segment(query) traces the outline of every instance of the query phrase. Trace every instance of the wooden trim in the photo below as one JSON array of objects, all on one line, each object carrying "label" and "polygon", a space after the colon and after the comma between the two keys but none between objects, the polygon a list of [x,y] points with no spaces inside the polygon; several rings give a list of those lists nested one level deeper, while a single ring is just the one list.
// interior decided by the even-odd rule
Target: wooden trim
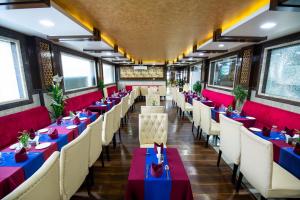
[{"label": "wooden trim", "polygon": [[213,34],[213,42],[260,42],[267,39],[266,35],[265,37],[247,36],[222,36],[222,29],[216,29]]},{"label": "wooden trim", "polygon": [[93,28],[93,34],[91,35],[80,35],[64,36],[47,36],[47,39],[55,42],[68,41],[101,41],[101,35],[100,31],[96,28]]},{"label": "wooden trim", "polygon": [[270,6],[269,10],[274,11],[281,11],[296,12],[300,12],[300,3],[299,5],[297,4],[291,4],[287,3],[290,1],[286,0],[271,0],[270,2]]},{"label": "wooden trim", "polygon": [[2,3],[0,3],[0,10],[3,9],[16,9],[33,8],[41,8],[50,7],[50,0],[15,0],[2,0]]}]

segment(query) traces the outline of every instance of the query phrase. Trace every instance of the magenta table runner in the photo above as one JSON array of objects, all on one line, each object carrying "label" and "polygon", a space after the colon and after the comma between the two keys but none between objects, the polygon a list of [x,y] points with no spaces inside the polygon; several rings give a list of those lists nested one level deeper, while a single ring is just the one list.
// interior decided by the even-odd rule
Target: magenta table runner
[{"label": "magenta table runner", "polygon": [[[172,186],[170,199],[175,200],[192,200],[193,198],[190,182],[179,154],[176,148],[168,148],[166,149],[170,171],[170,175],[172,178]],[[135,150],[133,154],[133,158],[131,164],[131,168],[129,173],[128,182],[125,199],[129,200],[138,199],[144,199],[144,191],[145,169],[146,149],[139,148]]]}]

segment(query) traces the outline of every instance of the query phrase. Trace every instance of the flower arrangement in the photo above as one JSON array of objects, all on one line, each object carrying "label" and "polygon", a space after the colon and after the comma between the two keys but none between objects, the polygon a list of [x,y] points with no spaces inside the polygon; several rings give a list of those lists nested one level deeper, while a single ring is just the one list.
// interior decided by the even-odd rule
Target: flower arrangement
[{"label": "flower arrangement", "polygon": [[200,81],[197,81],[193,86],[193,90],[199,94],[201,93],[202,87]]},{"label": "flower arrangement", "polygon": [[19,143],[23,146],[21,147],[28,148],[29,148],[29,141],[30,137],[29,132],[24,130],[25,131],[22,131],[20,136],[18,138]]},{"label": "flower arrangement", "polygon": [[103,96],[104,94],[104,89],[105,85],[104,87],[104,81],[103,80],[99,80],[98,85],[99,88],[102,94]]},{"label": "flower arrangement", "polygon": [[53,78],[53,82],[49,90],[49,95],[51,98],[51,102],[50,106],[52,107],[53,111],[53,117],[56,119],[62,116],[64,108],[66,98],[63,93],[63,89],[61,87],[61,82],[63,78],[64,77],[60,77],[57,75],[56,74]]}]

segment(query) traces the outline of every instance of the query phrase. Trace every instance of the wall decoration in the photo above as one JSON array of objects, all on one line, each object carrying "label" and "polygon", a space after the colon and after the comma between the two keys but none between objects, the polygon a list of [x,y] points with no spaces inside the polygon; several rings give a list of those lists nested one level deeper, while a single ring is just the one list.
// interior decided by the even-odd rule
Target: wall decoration
[{"label": "wall decoration", "polygon": [[134,69],[134,67],[132,66],[121,66],[119,72],[120,70],[120,79],[147,79],[158,80],[165,79],[165,70],[163,66],[154,66],[156,67],[149,66],[148,65],[147,70],[138,69]]},{"label": "wall decoration", "polygon": [[54,74],[53,73],[53,68],[51,54],[50,44],[41,41],[39,42],[40,56],[40,63],[41,67],[42,83],[44,90],[52,85],[52,78]]},{"label": "wall decoration", "polygon": [[249,80],[251,67],[252,59],[252,54],[253,52],[251,48],[243,51],[242,59],[242,63],[240,77],[240,85],[246,88],[250,87],[249,86]]}]

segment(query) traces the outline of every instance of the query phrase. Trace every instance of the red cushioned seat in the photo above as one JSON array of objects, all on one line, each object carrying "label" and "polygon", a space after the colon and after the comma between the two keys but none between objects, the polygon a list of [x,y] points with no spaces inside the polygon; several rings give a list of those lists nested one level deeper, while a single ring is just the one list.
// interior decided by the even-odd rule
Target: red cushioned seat
[{"label": "red cushioned seat", "polygon": [[126,85],[125,87],[126,91],[132,91],[132,85]]},{"label": "red cushioned seat", "polygon": [[94,92],[93,92],[85,94],[70,98],[67,99],[66,102],[64,110],[64,115],[69,115],[69,112],[72,111],[76,111],[81,110],[88,107],[89,106],[94,102],[98,101],[104,97],[100,91],[96,91]]},{"label": "red cushioned seat", "polygon": [[107,89],[107,95],[110,97],[114,92],[118,92],[118,89],[116,85],[111,85],[113,86],[109,86],[105,89]]},{"label": "red cushioned seat", "polygon": [[291,129],[299,129],[300,131],[300,114],[284,110],[270,106],[263,104],[251,101],[246,101],[242,109],[243,112],[247,115],[252,116],[256,118],[256,122],[255,126],[261,128],[265,126],[270,128],[274,125],[278,126],[279,130],[283,130],[286,126]]},{"label": "red cushioned seat", "polygon": [[0,118],[0,149],[2,149],[9,145],[14,143],[17,141],[17,137],[20,135],[19,132],[24,130],[28,130],[32,128],[35,130],[38,130],[43,128],[47,126],[51,123],[51,120],[47,108],[43,106],[39,106],[31,109],[16,113],[1,117]]},{"label": "red cushioned seat", "polygon": [[215,104],[222,105],[222,104],[227,107],[230,105],[235,106],[235,97],[232,95],[225,94],[213,91],[207,89],[203,89],[202,91],[202,95],[206,98],[207,98],[215,103]]}]

